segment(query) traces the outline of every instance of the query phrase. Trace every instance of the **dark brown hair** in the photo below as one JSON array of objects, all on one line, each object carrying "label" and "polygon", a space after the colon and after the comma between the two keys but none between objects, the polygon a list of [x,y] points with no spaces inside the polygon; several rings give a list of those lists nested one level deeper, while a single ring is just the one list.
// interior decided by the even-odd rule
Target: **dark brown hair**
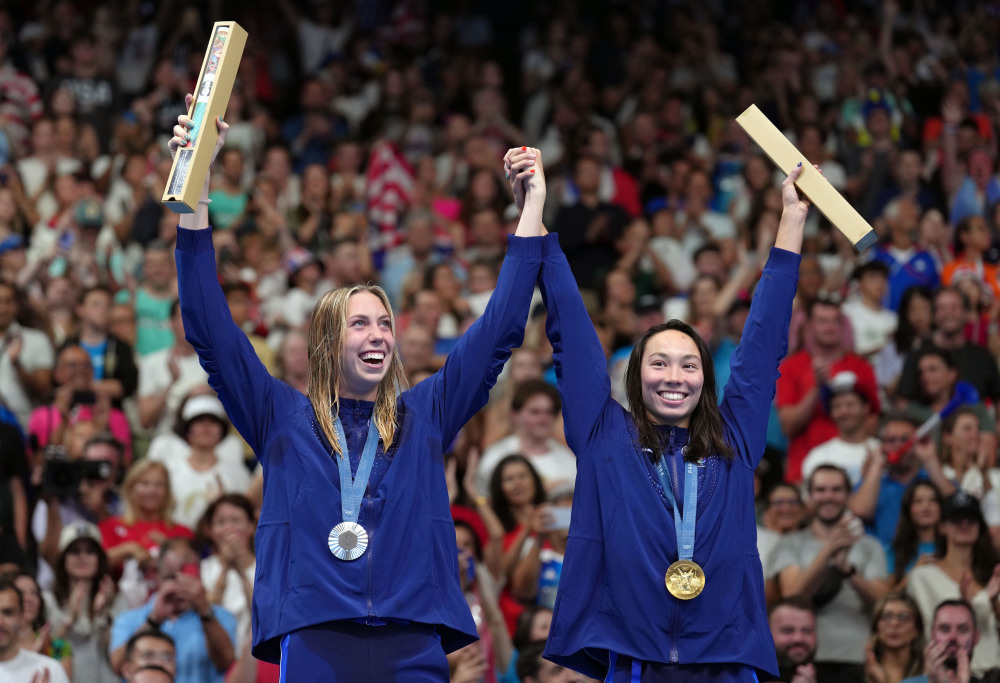
[{"label": "dark brown hair", "polygon": [[[225,493],[214,499],[205,510],[196,527],[198,548],[211,547],[214,551],[216,548],[214,542],[211,538],[210,529],[215,515],[221,505],[226,504],[241,510],[245,513],[251,526],[255,525],[256,518],[253,506],[247,497],[238,493]],[[253,533],[249,538],[249,547],[252,553],[255,550]]]},{"label": "dark brown hair", "polygon": [[[984,586],[989,582],[994,568],[1000,561],[1000,555],[993,546],[989,529],[980,511],[976,521],[979,531],[977,538],[972,547],[972,555],[971,566],[967,567],[971,572],[975,581]],[[937,540],[937,556],[943,558],[947,554],[948,544],[947,536],[939,532]],[[972,499],[977,507],[979,503]],[[942,523],[948,520],[942,519]]]},{"label": "dark brown hair", "polygon": [[543,395],[548,397],[552,401],[554,413],[558,413],[561,409],[561,397],[557,389],[547,382],[540,379],[527,379],[518,384],[513,393],[511,401],[511,410],[515,412],[520,411],[529,400],[537,395]]},{"label": "dark brown hair", "polygon": [[[906,575],[910,561],[917,557],[919,543],[918,530],[912,518],[911,509],[917,490],[922,487],[926,487],[932,490],[940,511],[943,504],[943,497],[938,487],[929,480],[916,480],[910,484],[904,492],[902,499],[899,519],[895,536],[891,546],[895,556],[894,576],[897,583]],[[935,534],[936,538],[938,533],[935,524]]]},{"label": "dark brown hair", "polygon": [[[925,644],[923,619],[919,607],[911,597],[902,592],[892,592],[880,599],[872,613],[870,632],[868,643],[878,662],[882,663],[886,650],[886,646],[880,639],[878,635],[878,626],[887,605],[892,602],[904,603],[913,616],[915,637],[909,643],[903,676],[907,678],[917,676],[923,672],[923,653]],[[870,681],[875,680],[867,676],[864,681]]]},{"label": "dark brown hair", "polygon": [[98,565],[94,576],[91,581],[89,600],[86,606],[87,613],[91,613],[93,603],[100,588],[101,580],[109,573],[109,563],[107,555],[100,543],[89,537],[81,537],[72,541],[60,554],[54,568],[55,577],[52,588],[53,594],[59,606],[64,607],[68,606],[71,592],[70,578],[66,569],[66,561],[69,549],[79,543],[86,543],[91,545],[98,559]]},{"label": "dark brown hair", "polygon": [[523,463],[528,469],[534,482],[535,490],[532,504],[538,506],[546,501],[546,493],[542,480],[535,469],[527,458],[520,454],[514,453],[503,458],[497,465],[492,474],[490,482],[490,502],[495,513],[507,532],[511,531],[517,526],[517,522],[502,489],[502,474],[504,469],[513,463]]},{"label": "dark brown hair", "polygon": [[679,331],[689,336],[694,342],[700,355],[704,379],[701,396],[690,418],[689,439],[685,459],[693,462],[712,455],[717,455],[727,460],[734,459],[734,453],[725,439],[721,414],[717,402],[717,391],[712,354],[698,332],[691,326],[677,319],[653,326],[642,336],[633,349],[625,373],[626,394],[638,434],[639,447],[653,449],[654,459],[658,459],[663,445],[654,423],[649,417],[642,397],[641,366],[646,345],[653,336],[668,330]]}]

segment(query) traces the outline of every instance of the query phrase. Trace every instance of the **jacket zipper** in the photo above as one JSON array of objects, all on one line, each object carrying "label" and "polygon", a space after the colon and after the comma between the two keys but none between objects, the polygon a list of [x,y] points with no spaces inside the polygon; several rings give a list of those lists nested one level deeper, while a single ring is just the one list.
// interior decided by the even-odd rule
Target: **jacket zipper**
[{"label": "jacket zipper", "polygon": [[[374,525],[368,532],[367,567],[367,603],[369,619],[368,619],[370,626],[379,620],[374,610],[373,596],[374,590],[373,572],[374,534]],[[370,521],[372,518],[372,511],[373,501],[369,496],[366,500],[368,511],[367,517]]]},{"label": "jacket zipper", "polygon": [[[679,621],[680,611],[675,604],[672,617],[672,622],[669,663],[674,664],[679,663],[679,653],[678,649],[679,639]],[[668,442],[668,453],[672,462],[674,455],[674,426],[669,429]],[[674,496],[674,501],[678,500],[678,496],[681,490],[680,482],[678,480],[677,485],[678,492]],[[680,506],[675,505],[674,514],[680,514]],[[676,539],[679,551],[680,538]]]}]

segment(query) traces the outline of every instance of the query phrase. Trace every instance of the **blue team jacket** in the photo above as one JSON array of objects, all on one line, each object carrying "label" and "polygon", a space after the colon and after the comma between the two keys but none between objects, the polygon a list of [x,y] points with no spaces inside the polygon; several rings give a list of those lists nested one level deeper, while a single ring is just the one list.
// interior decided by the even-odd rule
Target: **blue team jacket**
[{"label": "blue team jacket", "polygon": [[[678,557],[674,520],[650,454],[639,450],[634,422],[628,412],[611,398],[603,351],[574,284],[573,276],[556,242],[544,242],[541,290],[549,312],[547,323],[563,403],[567,441],[579,460],[568,543],[545,658],[603,681],[608,672],[610,652],[646,661],[684,664],[741,663],[777,676],[777,662],[765,611],[762,569],[756,546],[753,474],[764,449],[768,414],[778,375],[778,364],[787,347],[787,335],[800,258],[797,254],[773,248],[756,293],[720,407],[725,425],[726,438],[737,456],[730,462],[712,456],[698,470],[699,488],[694,559],[706,570],[705,591],[687,602],[670,596],[665,587],[665,571]],[[669,432],[664,458],[683,473],[681,448],[687,443],[687,430],[676,428]],[[673,488],[683,506],[683,485]]]},{"label": "blue team jacket", "polygon": [[367,490],[358,519],[371,536],[367,553],[353,563],[336,560],[327,548],[329,531],[342,520],[338,467],[316,425],[312,407],[306,396],[268,375],[243,332],[233,323],[218,281],[210,230],[177,230],[178,281],[185,335],[196,351],[231,420],[256,453],[265,474],[263,506],[256,534],[257,563],[252,611],[253,655],[262,660],[278,663],[280,636],[297,629],[333,620],[398,619],[437,625],[446,653],[477,640],[475,623],[460,589],[455,539],[444,474],[443,453],[464,423],[486,404],[490,389],[511,351],[522,340],[531,296],[541,262],[541,238],[510,238],[497,286],[484,314],[462,337],[441,371],[399,396],[401,423],[395,445],[388,451],[393,461],[375,491]]}]

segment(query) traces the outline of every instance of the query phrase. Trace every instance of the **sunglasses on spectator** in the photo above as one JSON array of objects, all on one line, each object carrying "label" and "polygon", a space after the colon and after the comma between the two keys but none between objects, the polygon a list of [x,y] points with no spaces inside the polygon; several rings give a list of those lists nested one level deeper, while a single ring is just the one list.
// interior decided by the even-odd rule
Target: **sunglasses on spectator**
[{"label": "sunglasses on spectator", "polygon": [[898,623],[904,624],[913,621],[914,615],[908,612],[894,612],[884,611],[879,616],[879,620],[885,622],[895,621]]}]

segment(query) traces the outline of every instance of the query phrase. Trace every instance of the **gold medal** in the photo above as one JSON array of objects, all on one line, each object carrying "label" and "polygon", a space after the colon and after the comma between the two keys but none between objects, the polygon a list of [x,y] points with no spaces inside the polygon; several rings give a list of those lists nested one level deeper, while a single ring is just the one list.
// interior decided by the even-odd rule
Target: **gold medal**
[{"label": "gold medal", "polygon": [[675,597],[682,600],[692,599],[699,595],[705,587],[706,579],[704,571],[698,564],[691,560],[679,560],[670,565],[665,576],[666,589]]}]

